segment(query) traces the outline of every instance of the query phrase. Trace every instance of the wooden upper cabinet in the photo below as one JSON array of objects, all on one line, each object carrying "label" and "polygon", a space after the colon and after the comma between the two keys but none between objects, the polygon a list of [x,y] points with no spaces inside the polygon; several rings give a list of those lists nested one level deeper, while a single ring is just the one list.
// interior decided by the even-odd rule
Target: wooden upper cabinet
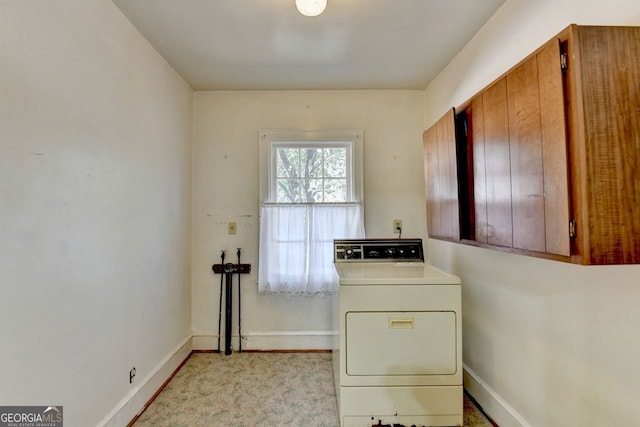
[{"label": "wooden upper cabinet", "polygon": [[423,135],[425,174],[425,186],[427,209],[427,223],[429,237],[458,241],[460,237],[460,226],[458,198],[458,185],[456,161],[456,146],[454,122],[454,110],[451,109],[431,127],[425,131]]},{"label": "wooden upper cabinet", "polygon": [[[430,235],[498,249],[584,264],[640,264],[640,27],[597,27],[572,25],[458,108],[458,115],[451,111],[425,133],[425,158]],[[450,159],[455,151],[458,156],[456,162]],[[458,135],[451,135],[451,129],[458,129]],[[454,190],[459,182],[458,199]]]}]

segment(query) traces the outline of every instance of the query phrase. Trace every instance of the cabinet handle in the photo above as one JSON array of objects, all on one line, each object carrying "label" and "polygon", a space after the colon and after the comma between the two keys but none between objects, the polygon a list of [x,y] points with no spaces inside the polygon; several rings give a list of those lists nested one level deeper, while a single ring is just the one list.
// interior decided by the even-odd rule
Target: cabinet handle
[{"label": "cabinet handle", "polygon": [[576,237],[576,221],[573,219],[569,221],[569,236],[572,240],[573,239]]},{"label": "cabinet handle", "polygon": [[389,318],[389,329],[413,329],[414,327],[414,318]]}]

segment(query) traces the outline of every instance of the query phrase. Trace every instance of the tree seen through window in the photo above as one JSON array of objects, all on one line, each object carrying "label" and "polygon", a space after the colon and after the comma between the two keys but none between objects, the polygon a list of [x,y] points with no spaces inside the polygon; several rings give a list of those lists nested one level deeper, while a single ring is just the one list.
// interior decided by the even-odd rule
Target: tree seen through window
[{"label": "tree seen through window", "polygon": [[339,203],[348,201],[347,192],[347,147],[315,147],[311,146],[303,147],[280,146],[276,148],[276,177],[277,203]]}]

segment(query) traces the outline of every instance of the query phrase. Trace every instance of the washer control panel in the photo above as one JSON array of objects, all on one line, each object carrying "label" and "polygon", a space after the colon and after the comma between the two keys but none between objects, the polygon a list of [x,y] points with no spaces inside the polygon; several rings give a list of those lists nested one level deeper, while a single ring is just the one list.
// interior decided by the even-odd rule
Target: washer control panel
[{"label": "washer control panel", "polygon": [[346,240],[334,240],[334,262],[411,262],[424,262],[422,239],[348,239]]}]

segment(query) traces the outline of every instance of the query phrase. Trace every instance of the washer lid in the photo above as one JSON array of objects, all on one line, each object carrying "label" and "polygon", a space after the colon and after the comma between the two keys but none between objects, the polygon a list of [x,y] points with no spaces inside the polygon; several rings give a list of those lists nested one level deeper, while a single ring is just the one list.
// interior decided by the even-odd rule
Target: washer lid
[{"label": "washer lid", "polygon": [[459,277],[444,272],[428,264],[420,262],[399,262],[397,263],[385,262],[378,263],[374,262],[362,262],[342,263],[338,262],[334,264],[339,280],[340,286],[357,285],[423,285],[427,284],[437,285],[458,285],[461,283]]}]

